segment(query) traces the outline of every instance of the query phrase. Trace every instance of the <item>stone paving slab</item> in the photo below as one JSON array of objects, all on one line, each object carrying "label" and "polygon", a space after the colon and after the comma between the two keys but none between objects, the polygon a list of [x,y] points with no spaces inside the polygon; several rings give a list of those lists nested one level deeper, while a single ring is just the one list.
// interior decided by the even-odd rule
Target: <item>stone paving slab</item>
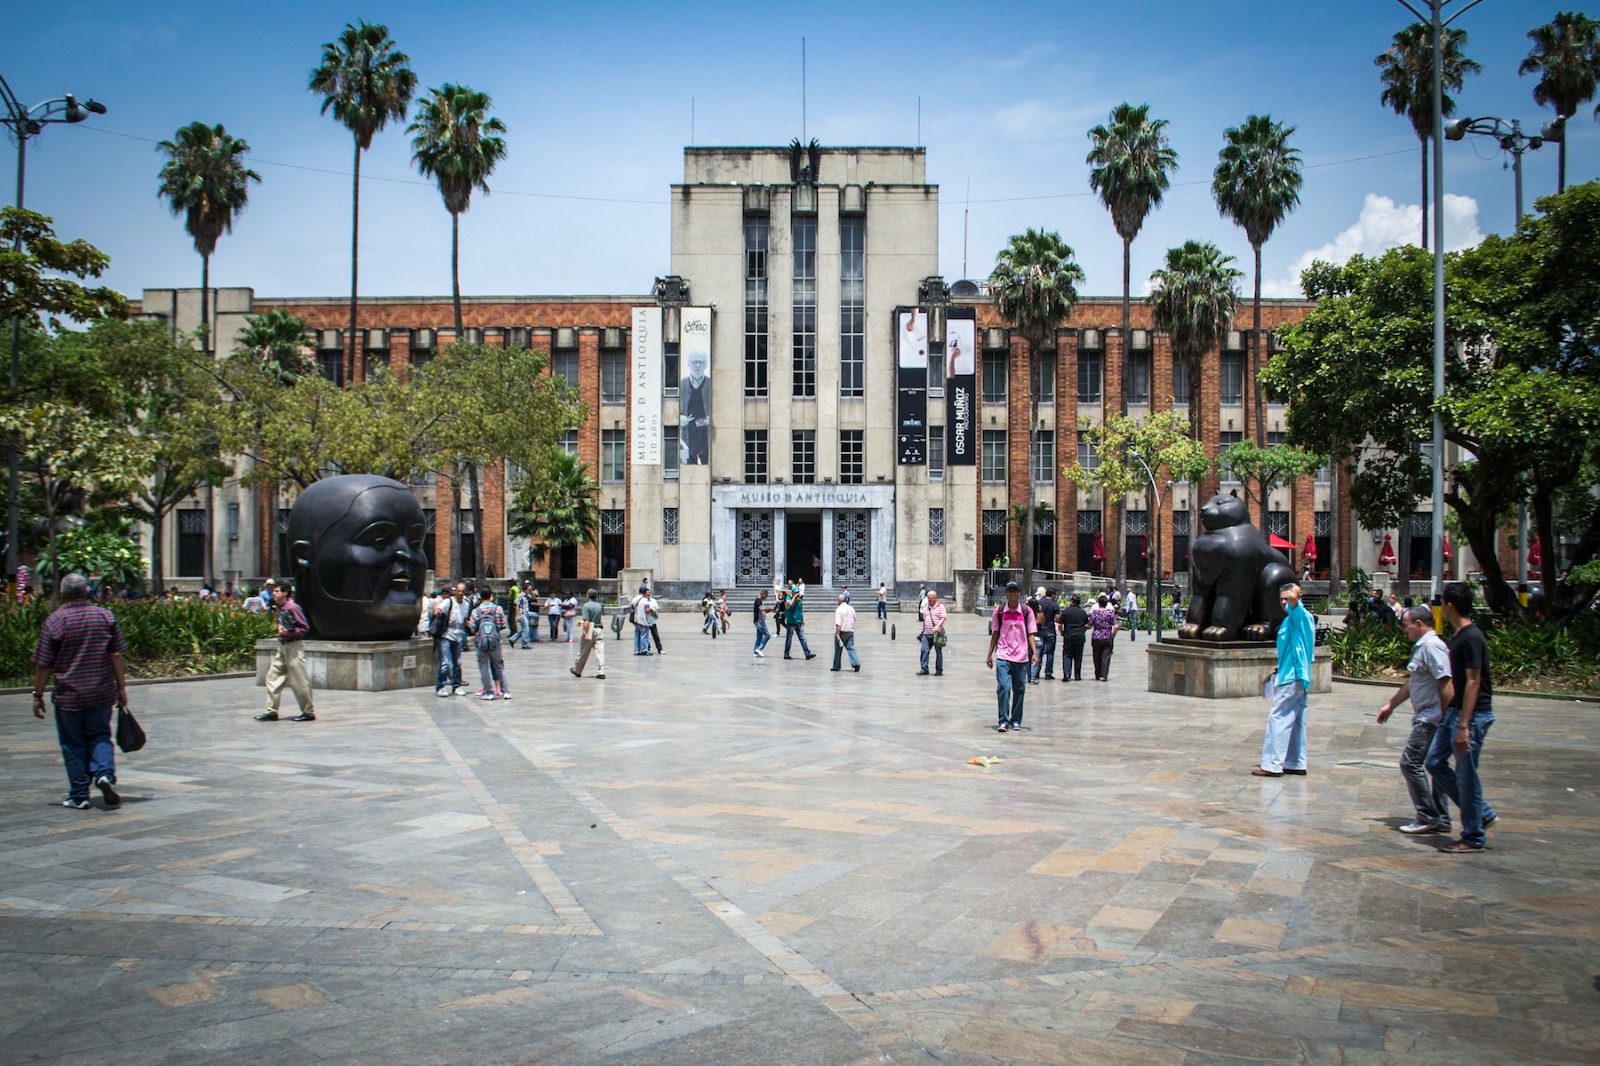
[{"label": "stone paving slab", "polygon": [[120,761],[122,809],[70,812],[52,728],[29,717],[25,695],[0,697],[0,1039],[5,1063],[734,1062],[789,1063],[1574,1063],[1600,1060],[1594,951],[1600,942],[1599,742],[1591,705],[1502,699],[1482,764],[1486,791],[1502,814],[1484,854],[1456,857],[1394,831],[1409,816],[1395,763],[1407,724],[1374,722],[1382,691],[1345,684],[1312,699],[1307,778],[1251,779],[1266,709],[1261,700],[1204,701],[1143,692],[1145,643],[1119,642],[1110,684],[1043,682],[1029,689],[1025,731],[998,735],[981,619],[954,618],[944,677],[916,677],[916,647],[863,622],[860,674],[749,652],[746,626],[712,641],[688,617],[666,616],[667,655],[639,658],[613,640],[607,679],[570,677],[574,646],[546,643],[505,653],[514,700],[436,699],[430,690],[319,693],[316,724],[252,722],[263,697],[247,678],[138,688],[133,695],[151,747]]}]

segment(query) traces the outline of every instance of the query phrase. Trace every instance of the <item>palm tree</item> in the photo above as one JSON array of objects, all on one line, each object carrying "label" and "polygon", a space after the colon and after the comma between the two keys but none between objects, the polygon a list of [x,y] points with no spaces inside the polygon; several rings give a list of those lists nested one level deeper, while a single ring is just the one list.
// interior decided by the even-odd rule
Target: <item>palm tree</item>
[{"label": "palm tree", "polygon": [[183,215],[185,227],[202,259],[201,328],[203,350],[209,355],[212,350],[209,316],[209,262],[221,235],[231,230],[234,220],[247,204],[250,181],[260,182],[260,175],[244,166],[243,159],[250,149],[245,140],[228,135],[222,125],[210,126],[198,121],[178,129],[173,139],[161,141],[157,149],[168,156],[159,173],[159,196],[165,200],[174,215]]},{"label": "palm tree", "polygon": [[[1201,442],[1201,428],[1203,361],[1206,353],[1219,349],[1231,326],[1238,299],[1237,282],[1244,275],[1232,265],[1236,261],[1211,243],[1191,240],[1167,251],[1164,268],[1152,272],[1151,311],[1154,327],[1168,334],[1174,355],[1185,363],[1189,389],[1187,401],[1191,438]],[[1199,486],[1190,487],[1191,532],[1198,533]]]},{"label": "palm tree", "polygon": [[392,120],[403,121],[416,86],[416,77],[409,67],[409,59],[389,37],[387,27],[360,21],[346,25],[337,41],[323,44],[321,63],[310,75],[308,90],[323,95],[322,113],[329,112],[353,133],[354,147],[352,226],[352,273],[348,336],[346,379],[354,377],[359,255],[359,190],[362,153],[369,147],[374,136]]},{"label": "palm tree", "polygon": [[292,385],[312,369],[311,362],[304,351],[308,325],[292,312],[279,308],[248,317],[237,338],[239,350],[256,355],[261,370],[286,387]]},{"label": "palm tree", "polygon": [[[1527,32],[1534,45],[1519,67],[1519,74],[1537,73],[1541,76],[1532,93],[1537,104],[1553,106],[1559,123],[1575,114],[1579,106],[1594,97],[1600,77],[1600,23],[1586,15],[1573,12],[1559,12],[1551,22]],[[1566,137],[1562,136],[1559,142],[1558,169],[1558,193],[1565,189]]]},{"label": "palm tree", "polygon": [[[1384,87],[1379,99],[1397,114],[1408,118],[1420,143],[1421,197],[1422,212],[1421,247],[1427,250],[1429,242],[1428,150],[1433,131],[1432,88],[1432,32],[1428,24],[1418,21],[1395,33],[1390,49],[1374,58]],[[1481,65],[1461,54],[1468,37],[1465,30],[1448,28],[1444,32],[1442,54],[1442,117],[1454,114],[1455,103],[1449,92],[1462,90],[1465,75],[1481,72]]]},{"label": "palm tree", "polygon": [[506,153],[506,142],[500,135],[507,129],[501,119],[488,117],[490,96],[463,86],[448,83],[432,91],[422,100],[408,132],[412,134],[413,160],[422,175],[434,177],[452,222],[451,268],[455,331],[459,339],[463,330],[459,275],[459,216],[468,208],[474,188],[489,192],[487,178]]},{"label": "palm tree", "polygon": [[1170,184],[1170,175],[1177,167],[1177,154],[1169,145],[1164,131],[1168,121],[1148,118],[1149,106],[1124,103],[1111,110],[1108,125],[1097,126],[1088,132],[1092,147],[1085,160],[1091,168],[1088,182],[1112,216],[1114,227],[1122,241],[1123,258],[1122,287],[1123,390],[1120,403],[1122,414],[1127,410],[1126,392],[1130,306],[1131,244],[1149,213],[1158,206]]},{"label": "palm tree", "polygon": [[[1254,382],[1255,435],[1258,446],[1265,447],[1264,402],[1259,378],[1261,338],[1261,248],[1276,227],[1299,202],[1302,179],[1300,154],[1288,142],[1295,129],[1272,121],[1268,115],[1252,115],[1240,126],[1225,130],[1225,140],[1213,178],[1213,195],[1220,212],[1244,229],[1253,252],[1254,266],[1253,318],[1251,340],[1251,371]],[[1267,500],[1262,492],[1262,529],[1266,528]]]},{"label": "palm tree", "polygon": [[1035,529],[1035,481],[1032,470],[1034,433],[1038,420],[1038,392],[1032,364],[1056,329],[1071,315],[1078,297],[1076,285],[1085,279],[1084,272],[1075,261],[1074,252],[1057,233],[1028,228],[1023,234],[1013,236],[997,257],[996,265],[988,280],[999,313],[1022,335],[1028,346],[1029,419],[1027,436],[1029,463],[1026,539],[1023,555],[1025,586],[1031,588]]},{"label": "palm tree", "polygon": [[[508,533],[529,538],[533,541],[530,551],[533,561],[542,561],[547,555],[569,547],[593,542],[599,521],[598,487],[576,454],[558,449],[553,455],[547,475],[541,479],[530,478],[525,481],[510,509],[507,525]],[[552,578],[557,577],[552,564]]]}]

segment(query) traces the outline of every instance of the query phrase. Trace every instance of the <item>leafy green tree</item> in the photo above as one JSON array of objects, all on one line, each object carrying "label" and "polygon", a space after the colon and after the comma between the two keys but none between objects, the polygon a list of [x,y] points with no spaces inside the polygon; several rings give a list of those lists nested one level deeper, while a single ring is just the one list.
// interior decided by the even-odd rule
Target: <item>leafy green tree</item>
[{"label": "leafy green tree", "polygon": [[165,201],[174,215],[184,216],[185,228],[202,260],[201,313],[202,350],[210,354],[213,350],[209,318],[209,264],[220,236],[231,230],[235,219],[248,202],[249,183],[261,181],[259,174],[247,168],[242,159],[250,151],[246,141],[227,134],[222,124],[210,126],[198,121],[178,129],[173,139],[160,142],[157,149],[167,156],[160,172],[159,196]]},{"label": "leafy green tree", "polygon": [[1185,363],[1189,387],[1188,408],[1191,437],[1201,440],[1200,417],[1202,406],[1203,359],[1207,352],[1218,350],[1232,325],[1238,299],[1237,282],[1244,275],[1233,266],[1234,258],[1226,255],[1212,243],[1191,240],[1166,252],[1165,266],[1151,274],[1151,313],[1155,328],[1168,334],[1174,354]]},{"label": "leafy green tree", "polygon": [[[1519,75],[1540,74],[1540,79],[1532,91],[1535,103],[1554,108],[1560,124],[1575,115],[1579,107],[1594,97],[1600,77],[1600,22],[1580,12],[1558,12],[1552,21],[1527,32],[1533,47],[1519,65]],[[1558,193],[1565,190],[1567,139],[1564,133],[1559,142],[1558,167]]]},{"label": "leafy green tree", "polygon": [[[1420,20],[1395,33],[1390,47],[1374,59],[1383,87],[1379,101],[1409,121],[1420,144],[1421,201],[1421,248],[1429,248],[1429,146],[1433,133],[1432,86],[1432,28]],[[1463,29],[1445,28],[1441,53],[1442,83],[1442,117],[1450,117],[1455,111],[1455,100],[1448,94],[1462,91],[1465,75],[1480,73],[1481,65],[1462,54],[1468,35]]]},{"label": "leafy green tree", "polygon": [[1076,285],[1086,278],[1071,249],[1056,233],[1028,228],[1023,234],[1013,236],[999,255],[989,279],[997,310],[1021,334],[1028,346],[1029,417],[1027,439],[1030,468],[1028,480],[1028,515],[1023,556],[1024,584],[1031,588],[1035,529],[1033,519],[1036,492],[1031,468],[1035,428],[1038,422],[1038,388],[1032,362],[1040,358],[1045,342],[1070,315],[1078,299]]},{"label": "leafy green tree", "polygon": [[421,173],[434,178],[451,219],[451,268],[454,320],[458,340],[464,332],[459,279],[459,216],[468,209],[474,188],[489,194],[487,178],[506,153],[505,126],[501,119],[489,116],[490,96],[457,84],[448,83],[430,91],[418,106],[416,118],[407,131],[413,134],[413,161]]},{"label": "leafy green tree", "polygon": [[576,455],[553,447],[544,461],[529,471],[541,475],[527,479],[518,491],[510,509],[508,532],[531,539],[530,553],[534,561],[542,561],[549,555],[569,547],[594,542],[599,522],[598,486]]},{"label": "leafy green tree", "polygon": [[110,263],[109,256],[82,239],[66,242],[57,239],[48,216],[8,206],[0,210],[0,244],[10,251],[0,255],[0,319],[20,321],[27,328],[34,328],[43,320],[56,325],[62,318],[86,323],[104,317],[124,317],[128,311],[127,299],[109,287],[86,287],[80,281],[100,276]]},{"label": "leafy green tree", "polygon": [[[1301,477],[1311,474],[1324,463],[1323,457],[1293,446],[1262,448],[1252,441],[1244,440],[1224,448],[1214,464],[1218,471],[1229,470],[1245,485],[1247,499],[1254,498],[1260,502],[1264,514],[1272,491],[1280,487],[1291,485]],[[1261,495],[1253,498],[1249,489],[1253,484]]]},{"label": "leafy green tree", "polygon": [[[1148,105],[1132,105],[1125,102],[1112,109],[1108,124],[1095,126],[1088,135],[1092,145],[1085,162],[1091,167],[1088,183],[1110,213],[1123,248],[1121,335],[1123,339],[1123,381],[1126,385],[1127,346],[1130,333],[1130,294],[1131,244],[1149,213],[1158,206],[1169,186],[1171,173],[1177,168],[1177,153],[1170,147],[1165,131],[1167,120],[1150,118]],[[1127,412],[1127,397],[1125,386],[1120,401],[1120,411]]]},{"label": "leafy green tree", "polygon": [[[1261,249],[1277,226],[1299,202],[1302,179],[1300,152],[1288,143],[1295,129],[1272,121],[1267,115],[1250,115],[1242,125],[1225,130],[1225,140],[1213,178],[1213,197],[1222,213],[1244,229],[1254,256],[1254,284],[1251,344],[1251,373],[1255,380],[1254,395],[1255,434],[1257,444],[1265,446],[1265,415],[1261,378]],[[1260,527],[1265,528],[1266,517],[1263,511]]]},{"label": "leafy green tree", "polygon": [[315,369],[306,350],[307,324],[293,313],[283,309],[273,309],[247,318],[237,338],[238,349],[253,354],[259,361],[259,369],[277,379],[281,385],[291,385]]},{"label": "leafy green tree", "polygon": [[37,570],[47,587],[54,586],[64,574],[74,572],[103,579],[113,585],[130,586],[139,583],[144,571],[144,561],[136,545],[126,536],[84,528],[65,530],[58,535],[52,548],[41,554],[36,563]]},{"label": "leafy green tree", "polygon": [[320,63],[310,76],[308,90],[323,97],[322,113],[332,112],[335,119],[352,132],[354,143],[352,198],[351,290],[347,344],[346,381],[355,379],[359,250],[359,193],[362,155],[375,137],[390,121],[403,122],[416,87],[416,77],[409,65],[409,57],[398,49],[386,26],[359,21],[346,25],[336,41],[324,43]]}]

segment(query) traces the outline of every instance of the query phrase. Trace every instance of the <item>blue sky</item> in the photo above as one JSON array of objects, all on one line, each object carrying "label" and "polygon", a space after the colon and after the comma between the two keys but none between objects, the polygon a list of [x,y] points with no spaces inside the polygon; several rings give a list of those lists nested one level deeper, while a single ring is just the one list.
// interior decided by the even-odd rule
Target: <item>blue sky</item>
[{"label": "blue sky", "polygon": [[[1120,293],[1120,248],[1108,216],[1086,189],[1087,131],[1121,101],[1146,102],[1168,121],[1181,164],[1172,190],[1133,246],[1135,291],[1170,246],[1192,237],[1216,241],[1248,271],[1250,252],[1241,232],[1218,217],[1208,187],[1223,129],[1259,111],[1292,125],[1307,166],[1302,204],[1264,249],[1268,293],[1286,294],[1309,256],[1380,250],[1417,234],[1418,146],[1407,122],[1381,107],[1374,58],[1411,16],[1393,0],[1343,2],[862,4],[389,3],[341,8],[322,3],[148,5],[66,0],[13,10],[0,70],[26,104],[68,92],[105,101],[111,112],[80,127],[52,127],[29,145],[27,206],[54,216],[59,234],[88,239],[113,256],[107,282],[124,291],[199,284],[199,260],[180,224],[156,198],[157,141],[190,121],[220,122],[250,143],[261,184],[213,259],[212,284],[253,286],[261,296],[347,294],[351,140],[304,87],[323,43],[356,18],[386,23],[425,87],[456,80],[490,93],[509,130],[509,155],[462,221],[462,285],[467,294],[643,293],[669,266],[668,185],[682,178],[682,146],[696,144],[783,144],[801,133],[800,38],[807,38],[807,133],[828,145],[917,143],[919,97],[929,179],[941,185],[941,273],[961,277],[968,192],[967,275],[983,277],[1008,236],[1032,225],[1060,231],[1087,271],[1086,296]],[[381,132],[362,164],[362,293],[375,296],[448,293],[448,218],[435,190],[413,171],[403,128]],[[1559,8],[1488,0],[1462,17],[1470,54],[1485,67],[1460,95],[1457,114],[1518,118],[1533,129],[1552,115],[1532,102],[1533,79],[1516,75],[1530,29]],[[1445,145],[1451,245],[1512,228],[1513,180],[1494,144],[1477,138]],[[1600,162],[1600,129],[1586,105],[1569,130],[1568,183],[1592,179]],[[1556,154],[1552,145],[1524,157],[1527,201],[1555,190]]]}]

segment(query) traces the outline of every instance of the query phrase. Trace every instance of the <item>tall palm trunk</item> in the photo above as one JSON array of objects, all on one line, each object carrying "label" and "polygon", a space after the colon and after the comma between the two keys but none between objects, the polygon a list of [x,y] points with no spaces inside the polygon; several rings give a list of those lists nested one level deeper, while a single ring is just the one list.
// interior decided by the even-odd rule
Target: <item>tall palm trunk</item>
[{"label": "tall palm trunk", "polygon": [[1421,180],[1421,247],[1425,252],[1429,247],[1429,226],[1430,206],[1429,191],[1428,146],[1430,140],[1426,137],[1421,138],[1420,166]]},{"label": "tall palm trunk", "polygon": [[[1261,310],[1262,286],[1261,246],[1257,244],[1253,246],[1254,268],[1253,320],[1251,339],[1251,370],[1253,381],[1255,430],[1255,439],[1258,447],[1265,448],[1264,394],[1259,378],[1261,367]],[[1258,479],[1258,491],[1261,509],[1261,522],[1259,528],[1264,534],[1267,530],[1268,501],[1266,478]]]},{"label": "tall palm trunk", "polygon": [[[202,254],[201,320],[202,350],[209,361],[214,348],[211,333],[209,310],[209,254]],[[214,553],[214,530],[215,496],[214,487],[207,484],[205,497],[206,527],[205,576],[209,582],[213,575]]]},{"label": "tall palm trunk", "polygon": [[463,342],[463,318],[459,279],[459,213],[451,212],[452,228],[451,267],[454,319],[457,343]]},{"label": "tall palm trunk", "polygon": [[351,294],[349,306],[346,368],[344,379],[347,383],[353,381],[355,376],[359,251],[359,190],[362,149],[359,137],[355,141],[353,180]]},{"label": "tall palm trunk", "polygon": [[[1131,238],[1123,237],[1121,341],[1121,385],[1119,389],[1119,412],[1125,416],[1128,410],[1127,389],[1131,327],[1130,295],[1131,291]],[[1117,589],[1125,589],[1127,582],[1127,567],[1126,500],[1120,495],[1114,503],[1114,521],[1118,543],[1114,546],[1117,553],[1116,583]]]},{"label": "tall palm trunk", "polygon": [[[1567,139],[1563,129],[1563,135],[1558,142],[1558,194],[1565,190],[1565,180],[1567,145]],[[1566,117],[1558,115],[1558,120],[1564,123]]]},{"label": "tall palm trunk", "polygon": [[1328,550],[1329,586],[1329,602],[1331,607],[1335,603],[1340,589],[1340,562],[1338,524],[1339,489],[1342,464],[1332,460],[1330,475],[1329,508],[1329,546]]}]

